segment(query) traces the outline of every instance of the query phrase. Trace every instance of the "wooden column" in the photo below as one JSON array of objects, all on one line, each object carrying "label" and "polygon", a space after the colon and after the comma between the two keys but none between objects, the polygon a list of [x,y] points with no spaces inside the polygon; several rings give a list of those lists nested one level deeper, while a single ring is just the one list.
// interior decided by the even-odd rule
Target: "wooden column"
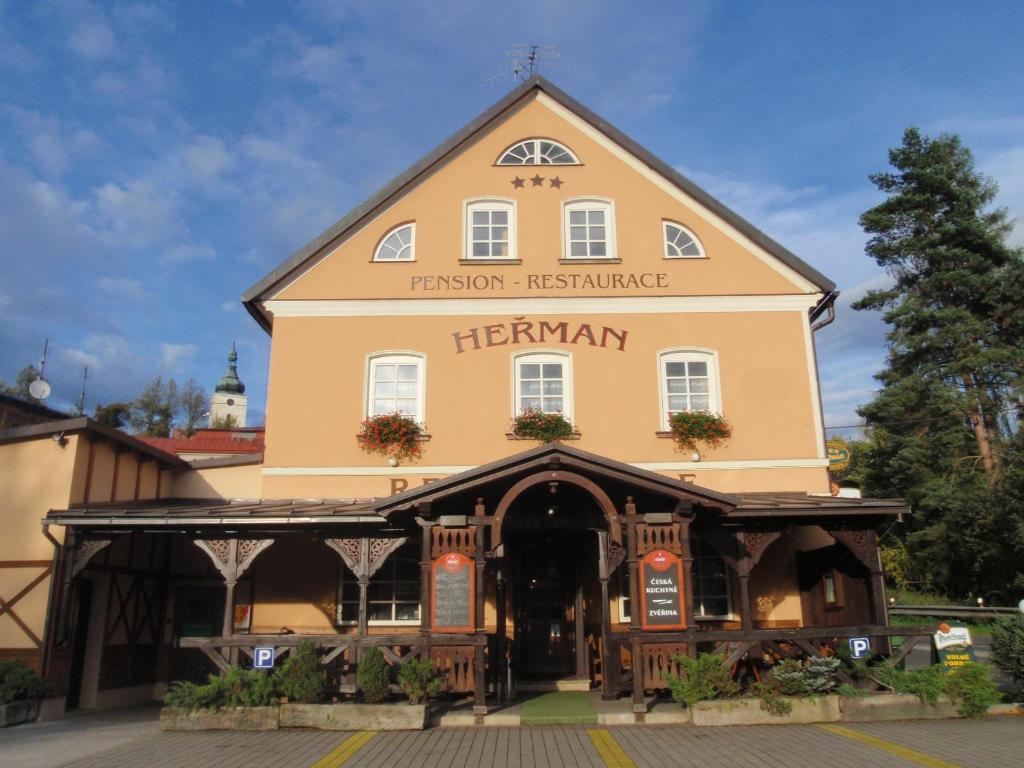
[{"label": "wooden column", "polygon": [[421,624],[420,631],[422,636],[429,637],[430,633],[430,615],[432,552],[432,530],[433,526],[431,522],[423,519],[416,519],[421,528],[421,553],[420,557],[421,579],[420,600]]},{"label": "wooden column", "polygon": [[575,561],[575,569],[574,624],[574,632],[576,663],[575,675],[579,679],[589,679],[589,672],[587,655],[587,646],[585,634],[583,572],[581,559],[577,557]]},{"label": "wooden column", "polygon": [[[630,518],[626,526],[627,564],[629,576],[630,609],[630,650],[632,662],[632,700],[634,716],[637,722],[643,722],[647,709],[644,692],[644,672],[642,660],[642,644],[637,636],[641,629],[640,604],[639,569],[637,553],[636,528],[635,518]],[[615,663],[620,663],[616,658]]]},{"label": "wooden column", "polygon": [[[473,711],[477,724],[483,724],[483,717],[487,714],[485,666],[486,638],[484,616],[484,573],[485,561],[484,538],[484,524],[477,524],[474,529],[475,539],[475,549],[474,553],[476,584],[475,606],[476,610],[476,636],[484,642],[474,647],[474,702]],[[476,515],[483,516],[482,503],[478,500]]]},{"label": "wooden column", "polygon": [[601,642],[603,662],[602,677],[602,700],[612,700],[616,698],[618,660],[612,658],[611,632],[611,625],[609,613],[609,584],[610,572],[608,558],[608,533],[604,531],[598,531],[598,544],[599,554],[598,558],[602,605],[601,622]]},{"label": "wooden column", "polygon": [[740,555],[737,564],[737,572],[740,588],[740,609],[742,630],[747,631],[752,630],[752,610],[749,589],[749,581],[750,573],[753,567],[753,560],[747,550],[744,534],[741,532],[736,534],[738,547]]},{"label": "wooden column", "polygon": [[[683,517],[680,521],[680,538],[682,561],[683,565],[684,611],[686,625],[689,630],[695,629],[695,613],[693,577],[693,550],[691,538],[691,532],[692,518]],[[697,658],[696,643],[690,642],[687,646],[687,655],[691,658]]]},{"label": "wooden column", "polygon": [[500,559],[497,563],[496,576],[496,658],[492,661],[497,671],[497,684],[496,689],[498,702],[505,703],[508,695],[507,684],[508,674],[507,641],[506,592],[505,587],[506,577],[504,572],[505,566],[504,560]]},{"label": "wooden column", "polygon": [[[357,573],[359,595],[358,612],[358,625],[357,630],[359,639],[365,639],[368,635],[368,606],[367,602],[370,577],[369,568],[369,539],[364,538],[360,540],[359,555],[359,564]],[[354,657],[354,661],[358,663],[360,654],[357,642]]]}]

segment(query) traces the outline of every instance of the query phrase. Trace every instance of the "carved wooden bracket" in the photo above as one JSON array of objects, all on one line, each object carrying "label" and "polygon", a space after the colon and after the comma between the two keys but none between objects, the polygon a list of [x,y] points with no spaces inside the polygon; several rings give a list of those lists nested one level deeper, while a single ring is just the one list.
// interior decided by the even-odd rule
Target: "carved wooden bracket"
[{"label": "carved wooden bracket", "polygon": [[408,537],[396,538],[336,538],[324,539],[325,543],[337,552],[354,575],[358,578],[364,578],[368,579],[374,575],[384,563],[387,557],[407,542]]},{"label": "carved wooden bracket", "polygon": [[762,556],[769,546],[781,537],[783,531],[745,531],[739,534],[741,547],[746,553],[749,563],[750,570],[757,565]]},{"label": "carved wooden bracket", "polygon": [[73,555],[71,573],[71,578],[76,577],[88,564],[95,555],[109,545],[113,539],[87,539],[80,542],[75,549]]},{"label": "carved wooden bracket", "polygon": [[234,584],[252,564],[258,555],[274,543],[274,539],[213,539],[211,540],[194,540],[195,545],[209,556],[215,567],[228,584]]},{"label": "carved wooden bracket", "polygon": [[825,529],[827,533],[845,546],[869,571],[873,573],[878,571],[876,535],[873,530],[855,529]]},{"label": "carved wooden bracket", "polygon": [[609,573],[614,573],[625,560],[626,556],[626,549],[623,545],[612,540],[608,539],[607,550],[607,558]]}]

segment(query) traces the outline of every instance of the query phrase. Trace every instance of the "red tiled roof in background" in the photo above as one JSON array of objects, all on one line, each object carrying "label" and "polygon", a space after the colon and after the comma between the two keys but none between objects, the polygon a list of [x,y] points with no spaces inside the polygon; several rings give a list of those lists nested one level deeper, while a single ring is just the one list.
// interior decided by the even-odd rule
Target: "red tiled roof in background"
[{"label": "red tiled roof in background", "polygon": [[139,437],[138,439],[158,449],[177,455],[195,453],[236,454],[251,454],[263,452],[265,443],[265,430],[261,428],[255,429],[213,430],[207,429],[199,430],[191,437],[187,437],[176,429],[171,438]]}]

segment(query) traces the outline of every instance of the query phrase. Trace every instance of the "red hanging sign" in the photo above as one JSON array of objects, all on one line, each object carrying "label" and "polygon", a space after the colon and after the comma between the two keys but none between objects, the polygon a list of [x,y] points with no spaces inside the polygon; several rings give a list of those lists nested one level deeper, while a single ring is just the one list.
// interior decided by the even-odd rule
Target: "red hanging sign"
[{"label": "red hanging sign", "polygon": [[641,559],[639,573],[640,583],[641,625],[644,630],[678,630],[686,628],[684,605],[682,561],[680,557],[662,549],[658,549],[647,554]]}]

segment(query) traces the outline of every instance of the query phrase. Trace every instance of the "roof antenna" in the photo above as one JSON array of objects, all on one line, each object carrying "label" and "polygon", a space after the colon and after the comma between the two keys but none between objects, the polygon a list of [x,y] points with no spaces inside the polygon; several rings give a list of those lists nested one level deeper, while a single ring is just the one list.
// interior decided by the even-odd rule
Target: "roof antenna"
[{"label": "roof antenna", "polygon": [[39,371],[37,377],[29,385],[29,393],[32,398],[38,402],[42,401],[49,397],[51,392],[51,388],[48,382],[43,377],[45,369],[48,346],[48,337],[44,342],[44,348]]},{"label": "roof antenna", "polygon": [[515,44],[504,54],[509,61],[510,68],[484,79],[485,83],[498,81],[510,76],[524,82],[536,75],[542,63],[547,67],[556,66],[552,60],[560,58],[560,54],[557,47],[553,45]]},{"label": "roof antenna", "polygon": [[77,412],[79,416],[85,415],[86,384],[88,372],[88,365],[83,366],[82,386],[79,401],[77,407]]}]

